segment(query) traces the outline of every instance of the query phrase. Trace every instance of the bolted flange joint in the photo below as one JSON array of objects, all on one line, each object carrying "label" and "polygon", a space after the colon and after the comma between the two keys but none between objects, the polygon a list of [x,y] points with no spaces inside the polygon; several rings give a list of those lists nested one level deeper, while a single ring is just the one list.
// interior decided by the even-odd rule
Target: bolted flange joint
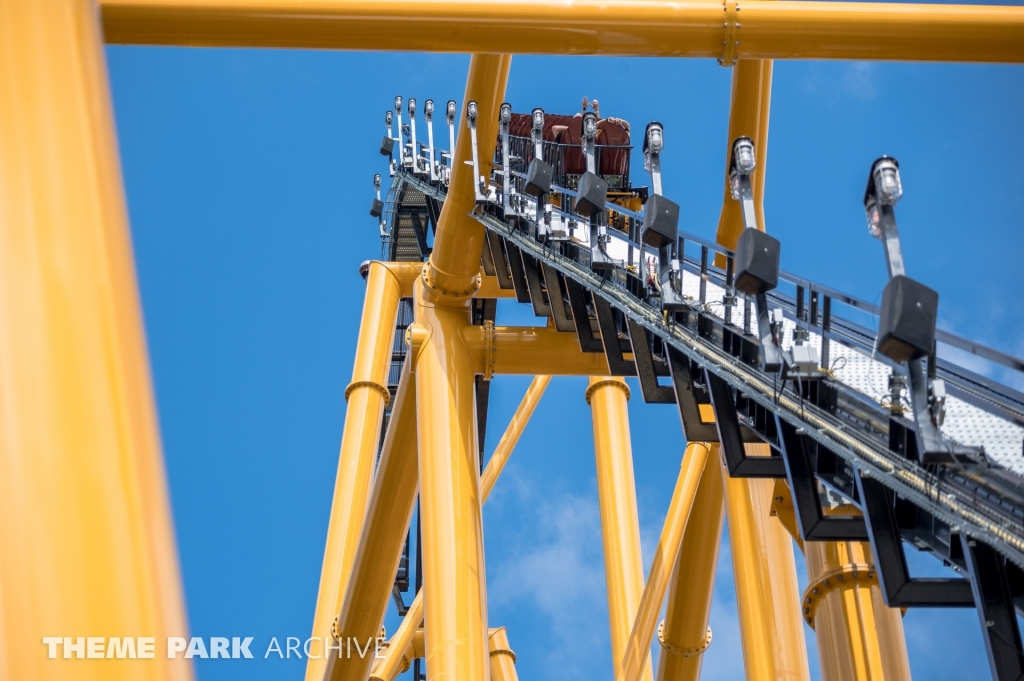
[{"label": "bolted flange joint", "polygon": [[686,658],[699,656],[705,652],[712,642],[712,630],[709,626],[704,637],[699,644],[692,646],[677,646],[667,642],[664,636],[664,627],[665,623],[663,619],[658,628],[657,635],[659,643],[666,652]]},{"label": "bolted flange joint", "polygon": [[428,262],[422,269],[420,277],[424,290],[439,298],[454,301],[463,301],[474,297],[480,289],[482,282],[481,273],[468,277],[455,277],[447,275],[435,268]]},{"label": "bolted flange joint", "polygon": [[614,386],[624,391],[627,401],[630,399],[631,394],[628,386],[624,381],[613,379],[606,379],[590,385],[585,393],[585,399],[588,405],[590,404],[593,393],[599,388],[607,386]]},{"label": "bolted flange joint", "polygon": [[870,586],[878,584],[874,566],[869,564],[859,563],[851,563],[826,572],[815,582],[809,585],[805,592],[801,606],[803,617],[812,630],[815,626],[814,621],[817,608],[828,594],[838,589],[848,589],[858,586]]}]

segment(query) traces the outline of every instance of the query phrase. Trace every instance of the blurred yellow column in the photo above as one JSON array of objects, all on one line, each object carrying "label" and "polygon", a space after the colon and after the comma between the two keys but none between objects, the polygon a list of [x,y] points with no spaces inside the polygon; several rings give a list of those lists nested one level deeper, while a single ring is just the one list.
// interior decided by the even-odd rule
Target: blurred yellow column
[{"label": "blurred yellow column", "polygon": [[770,515],[774,481],[770,479],[752,479],[730,478],[724,466],[720,466],[723,477],[737,602],[746,676],[748,681],[792,681],[809,679],[809,673],[800,607],[800,595],[797,585],[794,554],[791,537],[778,519]]},{"label": "blurred yellow column", "polygon": [[[156,679],[191,679],[190,662],[166,659],[166,637],[188,634],[131,245],[102,40],[95,3],[84,0],[5,0],[0,3],[0,629],[0,678],[15,681]],[[76,659],[108,652],[108,637],[131,637],[135,656],[147,650],[153,659]],[[51,660],[43,637],[62,637]]]},{"label": "blurred yellow column", "polygon": [[[591,377],[586,398],[592,409],[595,453],[608,603],[613,673],[617,671],[627,644],[644,588],[644,580],[627,405],[629,390],[624,380],[616,377]],[[646,681],[653,679],[649,655],[641,677]]]},{"label": "blurred yellow column", "polygon": [[[707,475],[702,475],[677,558],[670,586],[665,619],[657,632],[661,649],[657,677],[659,681],[698,681],[704,652],[711,643],[712,634],[708,624],[713,595],[714,582],[724,521],[723,484],[721,475],[713,467]],[[711,443],[707,466],[717,467],[719,460],[719,445]]]},{"label": "blurred yellow column", "polygon": [[[312,637],[330,641],[335,617],[338,613],[355,557],[371,487],[384,409],[390,399],[386,384],[393,349],[396,315],[400,299],[401,281],[383,262],[371,261],[368,267],[365,296],[355,357],[352,380],[345,392],[347,407],[312,633]],[[305,681],[321,681],[327,662],[325,657],[307,659]]]}]

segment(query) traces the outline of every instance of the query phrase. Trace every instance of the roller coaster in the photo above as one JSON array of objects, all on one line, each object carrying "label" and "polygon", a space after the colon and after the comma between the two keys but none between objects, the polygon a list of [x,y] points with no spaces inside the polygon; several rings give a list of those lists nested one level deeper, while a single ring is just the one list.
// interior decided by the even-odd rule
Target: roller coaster
[{"label": "roller coaster", "polygon": [[[651,187],[634,187],[629,173],[630,125],[618,119],[602,119],[584,98],[584,111],[574,116],[513,113],[510,104],[501,104],[490,173],[482,175],[477,136],[478,103],[468,102],[462,133],[471,136],[475,205],[469,215],[487,230],[481,261],[482,277],[494,277],[490,294],[526,305],[554,331],[575,338],[580,352],[604,356],[611,377],[637,377],[644,402],[676,404],[686,442],[717,442],[728,477],[775,480],[771,512],[799,542],[858,542],[865,564],[828,567],[840,589],[877,588],[887,607],[970,607],[1002,600],[1002,618],[981,614],[989,649],[1020,640],[1013,613],[1024,610],[1024,394],[937,356],[937,342],[1022,372],[1023,361],[936,328],[938,295],[904,274],[894,207],[903,194],[898,161],[883,156],[871,166],[863,206],[870,236],[881,240],[891,276],[881,307],[778,269],[780,244],[757,229],[750,176],[757,163],[753,142],[744,136],[734,140],[729,175],[731,198],[739,204],[744,226],[734,250],[678,229],[679,206],[661,195],[660,159],[665,133],[656,121],[646,127],[643,152]],[[401,96],[396,98],[381,148],[391,180],[386,203],[380,199],[380,174],[371,210],[382,236],[382,258],[389,262],[427,262],[452,175],[451,152],[433,149],[433,101],[425,102],[430,145],[416,142],[416,100],[408,100],[409,123],[403,121]],[[902,543],[926,551],[964,577],[956,579],[910,578]],[[403,339],[413,321],[409,302],[399,317],[388,391],[396,397],[409,347]],[[472,318],[493,345],[502,332],[494,327],[495,299],[477,296]],[[486,430],[489,371],[476,382],[478,433]],[[409,541],[393,591],[400,614],[407,612],[401,594],[408,590]],[[811,592],[803,597],[802,618],[813,628],[822,599]],[[389,656],[369,678],[390,681],[395,669]],[[447,102],[448,139],[456,137],[456,102]],[[677,647],[666,642],[664,621],[659,628],[665,661]],[[843,310],[857,311],[876,331],[843,316]],[[993,657],[994,678],[1006,678]],[[677,678],[665,669],[658,678]]]},{"label": "roller coaster", "polygon": [[[0,71],[0,101],[17,101],[26,115],[0,117],[0,224],[8,259],[0,274],[0,410],[5,416],[0,469],[0,535],[0,679],[189,679],[192,667],[174,656],[97,667],[39,654],[46,631],[87,630],[109,635],[180,636],[186,627],[102,55],[103,43],[472,52],[464,100],[446,102],[447,145],[434,143],[434,102],[397,97],[387,109],[370,213],[381,239],[380,259],[364,262],[365,295],[312,633],[338,652],[307,660],[306,681],[390,681],[410,670],[415,681],[510,681],[518,678],[509,631],[488,621],[482,509],[553,374],[589,377],[613,661],[615,681],[696,680],[713,637],[708,620],[719,543],[727,516],[746,678],[809,678],[802,626],[816,629],[823,680],[911,678],[901,616],[909,608],[949,607],[974,609],[994,680],[1024,680],[1024,651],[1017,616],[1024,613],[1024,393],[949,359],[949,347],[1019,376],[1023,360],[937,328],[939,295],[905,267],[897,220],[903,185],[898,160],[882,154],[865,170],[864,233],[849,239],[879,239],[889,275],[879,306],[779,268],[783,244],[767,232],[762,207],[772,66],[776,58],[1024,63],[1024,8],[801,2],[647,2],[501,3],[311,0],[121,0],[0,3],[0,29],[12,57]],[[652,120],[642,132],[643,174],[632,166],[636,130],[585,98],[577,113],[517,112],[504,100],[512,53],[714,58],[734,71],[722,216],[714,236],[681,220],[688,197],[663,194],[661,158],[671,152],[663,125]],[[672,497],[649,571],[642,568],[626,404],[631,395],[627,377],[647,404],[675,405],[682,456]],[[491,379],[504,373],[535,377],[494,452],[483,457]],[[924,578],[909,574],[905,547],[923,550],[958,577]],[[543,326],[497,325],[498,299],[529,307]],[[350,642],[381,640],[382,656],[352,655]],[[793,543],[804,553],[809,586],[798,591]],[[390,636],[380,628],[392,602],[403,620]]]}]

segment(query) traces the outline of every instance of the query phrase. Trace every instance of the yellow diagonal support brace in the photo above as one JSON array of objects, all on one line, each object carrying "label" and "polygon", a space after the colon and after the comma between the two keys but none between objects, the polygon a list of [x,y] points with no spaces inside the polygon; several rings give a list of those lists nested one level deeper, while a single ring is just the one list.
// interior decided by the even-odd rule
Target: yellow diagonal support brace
[{"label": "yellow diagonal support brace", "polygon": [[690,443],[686,448],[682,464],[673,495],[630,636],[620,667],[615,677],[616,681],[640,681],[649,653],[650,644],[655,631],[658,616],[696,496],[699,482],[707,468],[709,474],[715,474],[715,469],[706,465],[711,461],[708,448],[702,443]]},{"label": "yellow diagonal support brace", "polygon": [[[710,630],[708,626],[724,519],[723,485],[721,476],[713,469],[710,475],[702,475],[697,494],[678,554],[669,590],[665,619],[659,627],[658,638],[662,650],[659,658],[657,680],[662,681],[698,681],[704,653],[710,642]],[[719,461],[719,444],[709,445],[709,462]]]},{"label": "yellow diagonal support brace", "polygon": [[[192,677],[190,660],[166,658],[167,636],[187,636],[187,625],[134,265],[101,32],[95,5],[87,0],[3,0],[0,4],[0,636],[0,679],[43,681],[187,680]],[[110,637],[132,637],[117,643],[123,654],[149,659],[78,659],[112,653]]]}]

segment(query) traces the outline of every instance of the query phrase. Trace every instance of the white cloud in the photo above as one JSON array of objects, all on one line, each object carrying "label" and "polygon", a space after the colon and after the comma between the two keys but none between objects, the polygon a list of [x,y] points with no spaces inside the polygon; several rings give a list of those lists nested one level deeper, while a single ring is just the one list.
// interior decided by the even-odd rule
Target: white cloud
[{"label": "white cloud", "polygon": [[845,64],[811,64],[802,84],[805,91],[821,96],[831,104],[850,98],[863,101],[873,100],[879,95],[879,87],[877,81],[877,65],[869,62],[853,62]]},{"label": "white cloud", "polygon": [[525,495],[523,525],[537,531],[521,549],[497,566],[489,590],[489,600],[497,607],[526,601],[542,615],[551,635],[549,662],[568,675],[559,678],[591,678],[590,670],[564,664],[567,659],[580,660],[594,658],[601,651],[609,651],[605,584],[602,558],[599,511],[596,499],[567,495],[551,499],[533,498],[525,487],[518,487],[519,495]]}]

